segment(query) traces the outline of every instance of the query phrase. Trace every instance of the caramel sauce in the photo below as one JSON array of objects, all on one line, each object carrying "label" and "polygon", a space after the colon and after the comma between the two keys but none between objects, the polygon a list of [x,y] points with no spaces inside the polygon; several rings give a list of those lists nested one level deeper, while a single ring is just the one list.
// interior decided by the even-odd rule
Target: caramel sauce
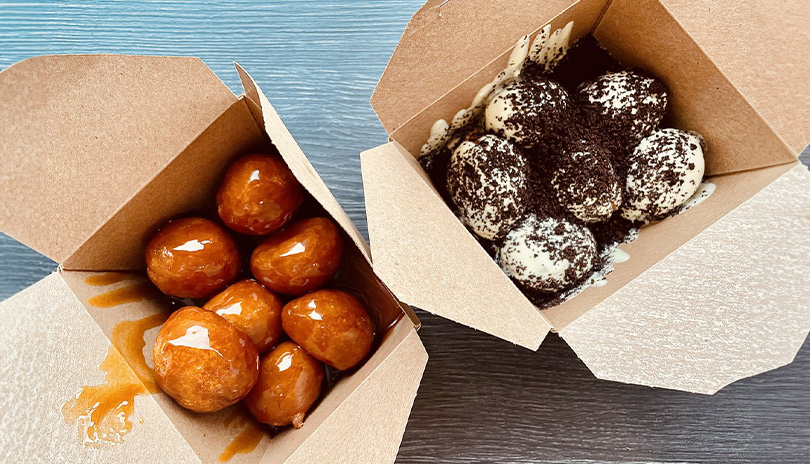
[{"label": "caramel sauce", "polygon": [[151,367],[147,366],[143,352],[145,345],[144,332],[160,325],[168,318],[168,313],[159,313],[139,320],[120,322],[113,327],[111,335],[112,344],[109,348],[106,356],[98,368],[106,374],[103,384],[91,386],[84,386],[74,397],[63,405],[62,414],[66,424],[76,423],[80,440],[87,446],[97,448],[105,445],[121,443],[125,435],[132,430],[131,416],[134,411],[134,398],[139,395],[159,392]]},{"label": "caramel sauce", "polygon": [[77,424],[79,438],[85,446],[96,448],[106,445],[122,443],[124,437],[132,428],[131,416],[134,410],[134,397],[148,392],[144,386],[131,371],[121,355],[114,347],[110,345],[107,355],[98,369],[106,373],[103,384],[91,386],[85,386],[71,399],[62,406],[62,416],[67,424]]},{"label": "caramel sauce", "polygon": [[122,304],[157,298],[162,294],[149,282],[142,282],[106,292],[90,298],[87,303],[95,307],[106,308],[113,307]]},{"label": "caramel sauce", "polygon": [[113,327],[111,334],[111,341],[150,393],[156,393],[160,391],[156,383],[153,370],[147,365],[143,351],[145,344],[144,333],[149,330],[163,324],[169,316],[169,313],[159,313],[137,320],[120,322]]},{"label": "caramel sauce", "polygon": [[256,448],[266,434],[265,427],[257,422],[245,411],[241,408],[235,408],[233,412],[224,420],[224,427],[230,427],[233,423],[237,426],[243,426],[242,431],[232,440],[219,457],[219,462],[225,462],[230,460],[237,454],[248,454]]},{"label": "caramel sauce", "polygon": [[106,272],[108,273],[91,275],[85,279],[85,283],[92,286],[105,286],[120,282],[128,279],[132,274],[130,274],[119,272]]}]

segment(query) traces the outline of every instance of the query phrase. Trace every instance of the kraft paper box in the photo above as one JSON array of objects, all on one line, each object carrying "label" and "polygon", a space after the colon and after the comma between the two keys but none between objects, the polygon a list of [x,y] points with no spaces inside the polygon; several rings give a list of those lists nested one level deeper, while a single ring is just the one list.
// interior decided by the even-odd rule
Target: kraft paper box
[{"label": "kraft paper box", "polygon": [[[805,2],[695,2],[683,0],[560,0],[552,1],[471,0],[429,1],[413,16],[370,101],[392,142],[361,154],[369,233],[375,271],[404,302],[536,351],[549,331],[558,332],[599,379],[711,394],[731,382],[791,363],[810,330],[810,173],[795,159],[810,140],[810,39],[807,34],[810,6]],[[456,113],[470,105],[477,92],[507,66],[512,50],[521,38],[566,28],[572,22],[570,43],[590,33],[620,61],[660,77],[670,90],[669,114],[675,127],[700,132],[708,141],[707,175],[717,190],[702,204],[680,215],[642,229],[637,240],[620,248],[631,256],[608,275],[605,287],[593,287],[555,308],[539,310],[524,297],[440,198],[416,159],[436,120],[451,121]]]},{"label": "kraft paper box", "polygon": [[[246,72],[237,66],[246,93],[237,98],[198,58],[105,56],[44,56],[26,60],[0,72],[0,149],[2,156],[0,191],[0,226],[2,230],[60,263],[60,270],[0,304],[0,453],[7,460],[24,462],[217,462],[227,447],[251,432],[233,407],[215,414],[195,414],[181,408],[163,393],[135,396],[131,430],[119,444],[95,448],[82,445],[82,432],[72,420],[64,421],[59,409],[83,387],[113,382],[100,370],[102,361],[120,365],[131,382],[151,383],[151,348],[166,307],[149,298],[127,297],[133,290],[147,285],[143,273],[126,274],[123,282],[102,284],[111,271],[142,270],[145,243],[158,225],[177,214],[198,210],[213,202],[213,194],[226,166],[236,157],[272,143],[317,204],[341,226],[347,238],[347,284],[361,291],[389,331],[367,362],[354,373],[340,379],[311,412],[301,430],[286,430],[272,438],[263,437],[250,454],[235,454],[231,463],[311,463],[316,462],[375,463],[394,461],[428,356],[415,332],[418,322],[407,307],[401,305],[371,271],[366,243],[299,148],[264,95]],[[126,303],[106,308],[104,295],[116,294]],[[128,344],[134,332],[136,345]]]}]

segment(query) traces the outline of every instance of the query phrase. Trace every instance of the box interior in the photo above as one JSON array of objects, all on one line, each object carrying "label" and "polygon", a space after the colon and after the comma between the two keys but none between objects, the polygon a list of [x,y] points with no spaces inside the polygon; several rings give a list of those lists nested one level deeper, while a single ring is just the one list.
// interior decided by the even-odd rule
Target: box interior
[{"label": "box interior", "polygon": [[[644,228],[635,242],[621,247],[632,256],[628,262],[616,266],[604,287],[587,289],[578,296],[559,306],[541,311],[556,329],[560,330],[743,202],[795,165],[797,155],[755,110],[657,0],[581,0],[551,20],[552,30],[561,28],[570,21],[574,22],[571,43],[588,33],[592,34],[619,60],[663,79],[670,91],[670,102],[666,124],[686,130],[695,130],[704,136],[709,146],[706,155],[708,179],[717,185],[715,193],[701,205],[678,216]],[[440,119],[450,120],[459,109],[467,107],[478,90],[504,68],[511,52],[510,48],[455,87],[447,89],[443,96],[410,117],[399,118],[406,121],[389,133],[412,156],[416,157],[434,122]],[[493,308],[491,318],[499,317],[500,308]],[[530,35],[537,34],[538,26]]]},{"label": "box interior", "polygon": [[[61,272],[64,279],[107,336],[115,343],[114,329],[119,323],[152,317],[179,305],[158,294],[150,285],[142,272],[128,272],[124,281],[105,286],[92,285],[93,279],[100,279],[110,270],[138,270],[142,268],[145,244],[160,225],[172,217],[193,213],[215,218],[214,198],[218,182],[229,163],[249,151],[271,147],[270,142],[249,108],[249,100],[243,96],[218,118],[208,128],[126,204],[68,259]],[[343,374],[310,412],[303,429],[282,431],[271,439],[262,439],[258,450],[248,455],[236,455],[234,462],[259,462],[263,455],[271,462],[283,462],[387,357],[414,330],[412,320],[404,315],[403,308],[374,274],[369,263],[348,234],[343,230],[345,248],[344,263],[340,273],[329,285],[356,293],[369,309],[377,327],[378,339],[373,355],[359,368]],[[164,393],[156,393],[155,398],[171,421],[204,462],[214,462],[241,429],[225,426],[236,418],[246,423],[252,419],[240,404],[213,414],[196,414],[181,408]],[[148,382],[152,373],[151,347],[159,329],[157,325],[145,333],[143,350],[129,350],[124,346],[118,347],[133,370]],[[310,194],[299,215],[329,215]],[[125,296],[124,302],[109,308],[105,298]],[[243,259],[250,252],[243,251]]]}]

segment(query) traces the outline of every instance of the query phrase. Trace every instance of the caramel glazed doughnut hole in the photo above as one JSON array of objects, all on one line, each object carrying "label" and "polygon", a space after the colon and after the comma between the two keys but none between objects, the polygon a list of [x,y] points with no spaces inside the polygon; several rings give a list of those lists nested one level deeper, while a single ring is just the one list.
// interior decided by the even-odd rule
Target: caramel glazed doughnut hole
[{"label": "caramel glazed doughnut hole", "polygon": [[248,336],[217,314],[197,307],[184,307],[173,313],[159,331],[153,350],[156,380],[159,387],[183,407],[196,412],[214,412],[234,404],[246,396],[254,386],[259,374],[259,358],[255,347]]},{"label": "caramel glazed doughnut hole", "polygon": [[294,342],[286,341],[279,345],[261,359],[259,378],[255,386],[245,399],[245,404],[253,416],[261,422],[273,426],[284,426],[292,424],[296,429],[303,426],[305,414],[320,396],[324,377],[324,369],[321,363]]},{"label": "caramel glazed doughnut hole", "polygon": [[194,217],[169,221],[147,244],[145,255],[146,271],[149,278],[164,294],[180,298],[203,298],[209,296],[223,288],[236,277],[240,267],[240,256],[235,242],[225,230],[214,222],[201,218]]},{"label": "caramel glazed doughnut hole", "polygon": [[234,284],[215,296],[204,305],[203,309],[215,312],[249,336],[260,354],[276,344],[282,338],[281,313],[283,306],[282,302],[277,296],[253,279],[247,279]]},{"label": "caramel glazed doughnut hole", "polygon": [[303,201],[304,190],[280,156],[260,154],[251,154],[238,159],[227,171],[217,193],[216,199],[219,216],[230,229],[240,233],[252,235],[265,235],[279,229],[290,220]]}]

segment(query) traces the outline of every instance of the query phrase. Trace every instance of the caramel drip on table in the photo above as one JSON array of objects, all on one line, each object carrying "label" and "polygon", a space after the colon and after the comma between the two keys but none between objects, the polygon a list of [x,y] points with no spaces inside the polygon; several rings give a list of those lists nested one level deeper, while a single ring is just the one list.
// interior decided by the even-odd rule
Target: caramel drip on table
[{"label": "caramel drip on table", "polygon": [[169,316],[164,313],[158,313],[138,320],[120,322],[113,327],[111,335],[112,344],[98,369],[106,373],[103,384],[91,386],[84,386],[74,397],[62,406],[62,415],[67,424],[76,423],[80,440],[87,446],[97,448],[104,445],[121,443],[125,435],[132,430],[131,416],[134,411],[134,398],[139,395],[159,392],[152,370],[146,363],[143,353],[145,332],[162,324]]},{"label": "caramel drip on table", "polygon": [[248,454],[256,448],[266,433],[265,428],[241,409],[236,408],[225,420],[224,424],[226,428],[235,422],[237,426],[242,425],[243,429],[231,442],[225,449],[219,457],[219,462],[225,462],[230,460],[237,454]]},{"label": "caramel drip on table", "polygon": [[127,303],[140,301],[150,299],[154,299],[160,296],[159,291],[148,281],[139,283],[123,287],[100,294],[89,299],[88,304],[96,307],[107,308]]},{"label": "caramel drip on table", "polygon": [[107,272],[107,273],[91,275],[85,279],[85,283],[92,286],[105,286],[120,282],[127,279],[133,275],[131,274],[119,272]]}]

